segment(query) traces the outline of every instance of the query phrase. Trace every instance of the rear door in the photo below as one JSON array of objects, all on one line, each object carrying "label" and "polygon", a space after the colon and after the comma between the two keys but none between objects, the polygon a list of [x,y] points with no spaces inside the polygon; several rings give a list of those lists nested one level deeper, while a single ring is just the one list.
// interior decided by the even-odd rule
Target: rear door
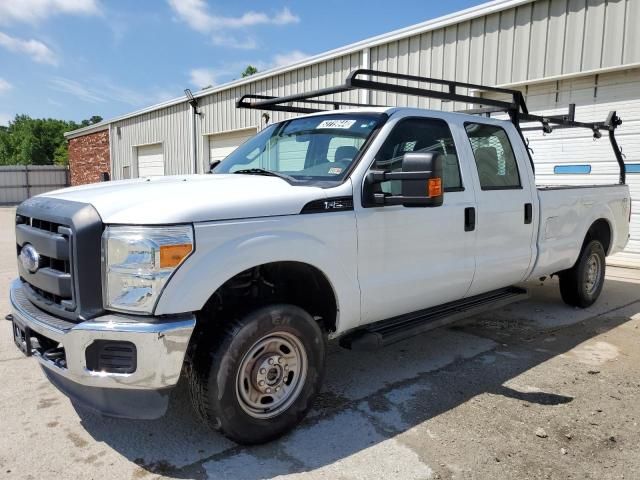
[{"label": "rear door", "polygon": [[[373,322],[463,298],[471,284],[474,272],[474,230],[465,228],[465,210],[475,207],[474,194],[467,162],[459,161],[457,145],[464,138],[455,124],[453,131],[445,120],[439,118],[408,117],[397,120],[376,156],[370,169],[389,171],[400,170],[403,153],[421,151],[441,153],[444,157],[444,202],[442,206],[426,208],[391,205],[366,208],[355,206],[358,231],[358,272],[361,289],[363,323]],[[400,186],[398,180],[382,183],[382,191],[399,194]]]},{"label": "rear door", "polygon": [[469,296],[508,286],[523,280],[527,274],[534,259],[535,240],[534,235],[537,218],[535,211],[536,192],[531,178],[532,172],[528,166],[528,156],[516,130],[495,122],[464,122],[464,130],[467,140],[464,147],[473,161],[477,208],[476,240],[475,245],[476,269]]}]

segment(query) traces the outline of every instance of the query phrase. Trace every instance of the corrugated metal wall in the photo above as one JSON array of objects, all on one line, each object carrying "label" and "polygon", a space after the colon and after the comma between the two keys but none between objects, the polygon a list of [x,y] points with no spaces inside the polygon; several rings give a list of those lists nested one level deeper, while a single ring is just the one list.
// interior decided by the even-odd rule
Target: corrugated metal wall
[{"label": "corrugated metal wall", "polygon": [[68,168],[64,166],[44,165],[14,165],[10,166],[0,166],[0,204],[16,204],[36,195],[68,186],[69,182]]},{"label": "corrugated metal wall", "polygon": [[[276,96],[293,94],[343,83],[347,75],[353,70],[361,67],[361,52],[356,53],[277,75],[252,83],[221,92],[199,99],[203,115],[202,119],[201,128],[203,134],[218,133],[224,131],[235,130],[256,125],[260,116],[259,112],[243,109],[239,110],[235,108],[235,103],[242,95],[250,93]],[[357,92],[346,92],[341,94],[327,97],[332,100],[355,101],[357,97]],[[289,114],[278,112],[270,112],[273,121],[279,121],[286,118]]]},{"label": "corrugated metal wall", "polygon": [[137,176],[136,146],[162,143],[164,155],[166,175],[189,173],[193,171],[191,160],[190,105],[183,103],[135,117],[126,119],[112,124],[110,134],[112,170],[112,179],[123,179],[123,167],[130,167],[133,178]]},{"label": "corrugated metal wall", "polygon": [[[640,0],[539,0],[524,5],[372,48],[370,54],[371,66],[376,69],[489,85],[504,85],[640,62]],[[404,95],[378,93],[373,95],[374,103],[434,108],[457,109],[462,105],[442,104],[441,100],[407,99]]]},{"label": "corrugated metal wall", "polygon": [[[539,0],[523,5],[398,40],[373,46],[369,50],[369,65],[376,69],[492,85],[516,83],[640,62],[640,0]],[[198,155],[201,171],[208,162],[208,146],[207,135],[262,125],[261,112],[235,109],[235,101],[245,93],[284,95],[342,83],[349,72],[362,65],[363,52],[353,53],[208,95],[199,99],[202,115],[196,123]],[[165,146],[166,174],[192,172],[189,106],[182,104],[121,121],[112,124],[112,146],[113,178],[121,178],[122,166],[134,163],[133,147],[140,144],[163,142]],[[457,109],[463,106],[434,100],[407,98],[403,95],[373,92],[371,99],[375,104],[425,107],[437,109]],[[357,91],[340,94],[342,100],[357,100]],[[271,121],[279,121],[286,114],[271,112]],[[120,128],[120,137],[114,130]]]}]

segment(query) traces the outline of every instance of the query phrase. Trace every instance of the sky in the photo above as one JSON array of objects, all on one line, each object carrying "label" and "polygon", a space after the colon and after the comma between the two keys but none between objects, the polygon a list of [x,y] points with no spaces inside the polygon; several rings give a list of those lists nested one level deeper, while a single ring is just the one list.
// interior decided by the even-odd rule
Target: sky
[{"label": "sky", "polygon": [[367,0],[274,0],[264,1],[166,0],[0,0],[0,125],[5,125],[17,114],[27,114],[35,118],[55,118],[79,121],[98,114],[106,119],[180,96],[186,87],[195,91],[205,86],[221,84],[239,77],[249,63],[262,70],[288,64],[312,55],[483,3],[479,0]]}]

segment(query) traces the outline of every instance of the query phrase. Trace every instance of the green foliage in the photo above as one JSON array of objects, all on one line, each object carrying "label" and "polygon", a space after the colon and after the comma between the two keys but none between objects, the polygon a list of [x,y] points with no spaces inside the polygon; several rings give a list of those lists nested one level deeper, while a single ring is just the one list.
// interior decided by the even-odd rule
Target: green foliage
[{"label": "green foliage", "polygon": [[249,64],[241,74],[241,77],[244,78],[255,74],[258,73],[258,69],[255,67]]},{"label": "green foliage", "polygon": [[54,159],[53,163],[56,165],[68,165],[68,151],[66,143],[62,143],[56,148],[54,152]]},{"label": "green foliage", "polygon": [[81,127],[84,127],[92,125],[100,122],[104,119],[101,116],[95,115],[93,116],[92,116],[88,119],[83,120],[80,124]]},{"label": "green foliage", "polygon": [[26,115],[16,115],[15,119],[9,123],[9,127],[0,127],[0,165],[48,165],[52,164],[61,165],[68,165],[68,157],[67,144],[63,136],[65,132],[103,121],[101,116],[94,116],[79,123],[54,119],[33,119]]}]

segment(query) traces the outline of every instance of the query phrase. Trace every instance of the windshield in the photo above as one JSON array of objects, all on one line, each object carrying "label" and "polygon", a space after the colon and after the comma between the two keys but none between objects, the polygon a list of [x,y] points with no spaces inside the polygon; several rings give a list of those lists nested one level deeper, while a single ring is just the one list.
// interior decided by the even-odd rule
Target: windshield
[{"label": "windshield", "polygon": [[227,157],[214,169],[214,173],[256,173],[260,169],[281,174],[297,181],[341,181],[344,177],[367,139],[384,116],[383,114],[330,114],[294,119],[269,126],[239,147]]}]

